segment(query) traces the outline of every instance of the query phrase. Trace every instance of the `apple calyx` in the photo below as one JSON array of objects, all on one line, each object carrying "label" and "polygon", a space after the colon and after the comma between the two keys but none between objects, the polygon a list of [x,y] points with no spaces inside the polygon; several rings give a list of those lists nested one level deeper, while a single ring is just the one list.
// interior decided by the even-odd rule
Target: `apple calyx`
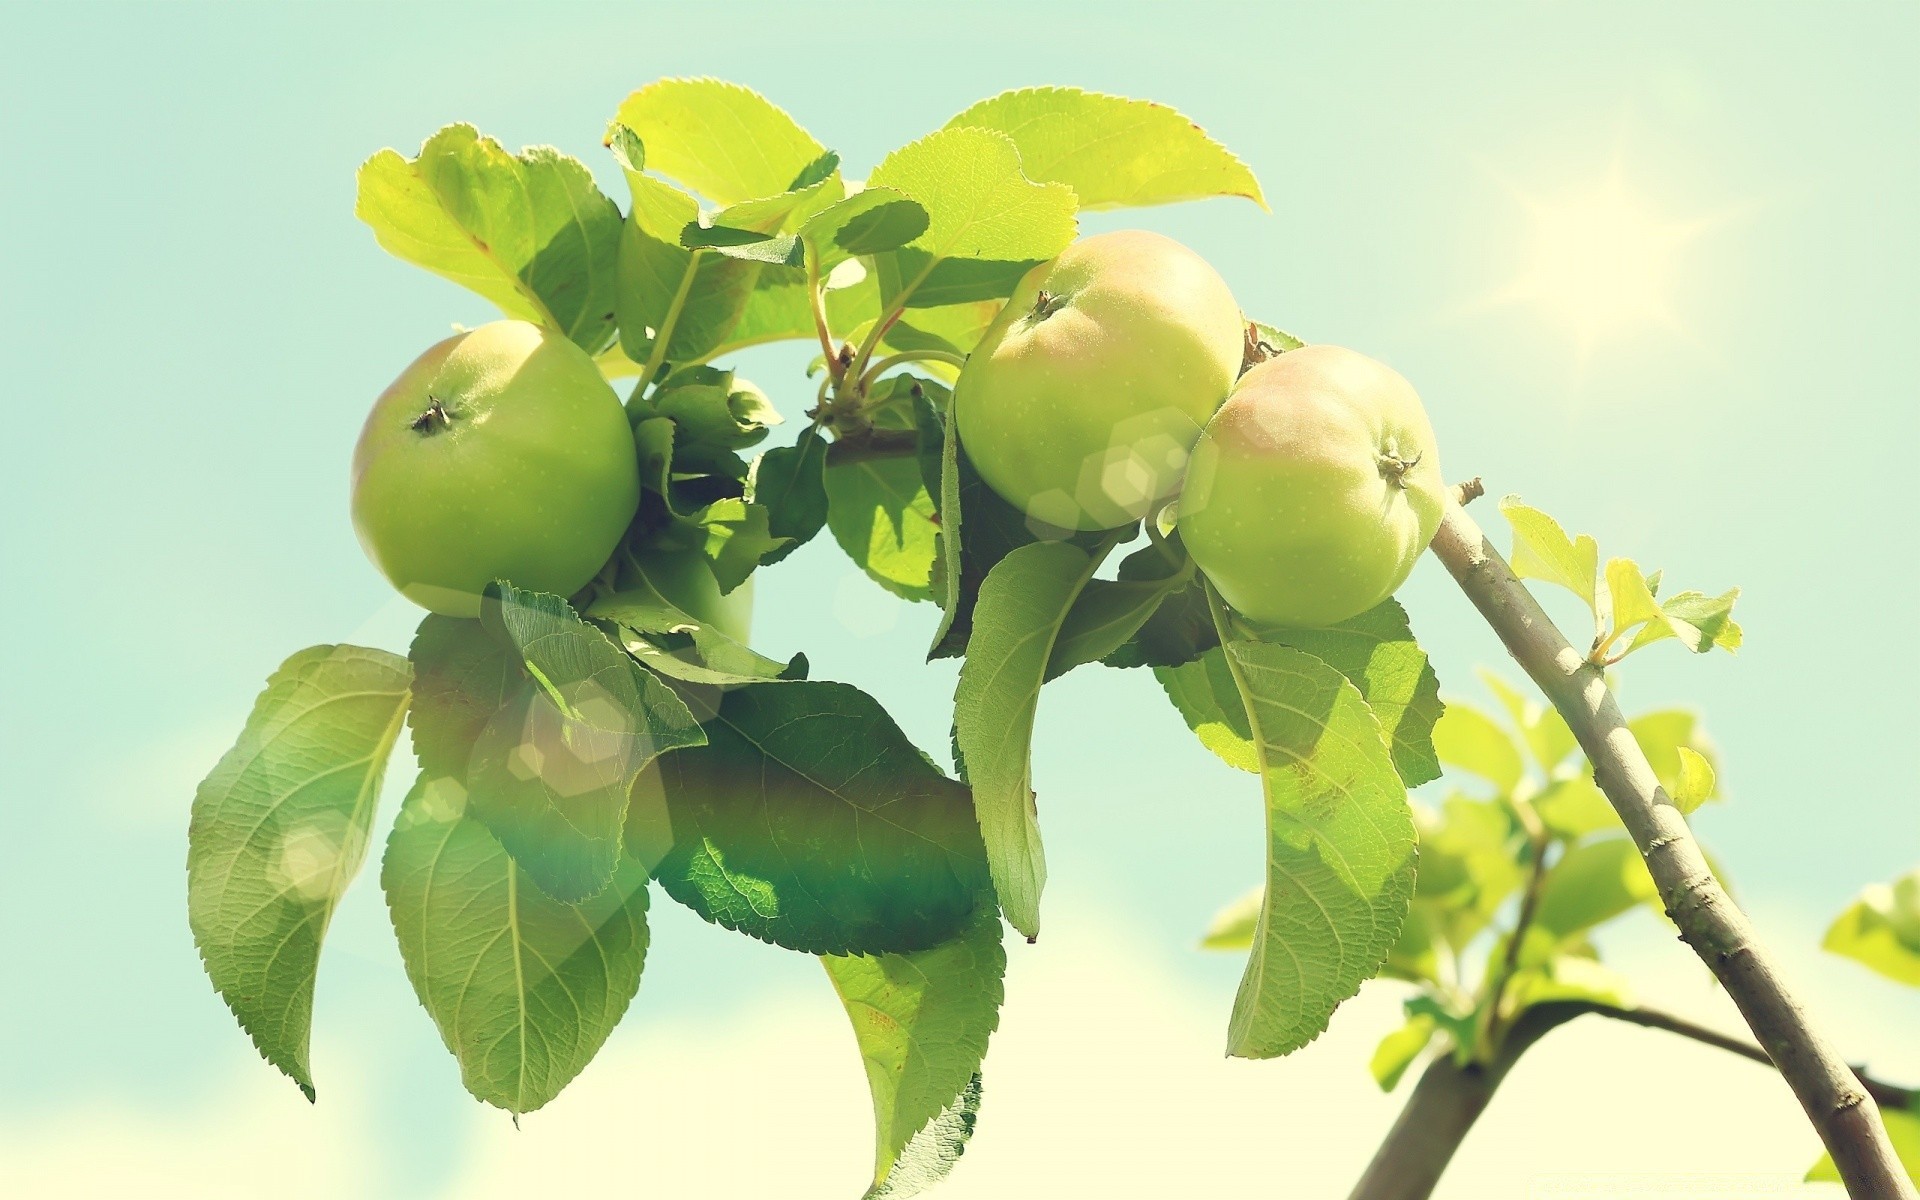
[{"label": "apple calyx", "polygon": [[1043,321],[1068,304],[1072,298],[1064,294],[1057,294],[1042,290],[1037,294],[1033,308],[1027,318],[1028,324],[1036,324]]},{"label": "apple calyx", "polygon": [[1377,460],[1379,470],[1382,477],[1394,486],[1404,490],[1408,486],[1406,476],[1421,460],[1421,455],[1416,455],[1409,459],[1404,459],[1399,456],[1395,447],[1390,447],[1378,455]]},{"label": "apple calyx", "polygon": [[424,436],[430,436],[450,426],[451,417],[440,400],[436,397],[428,396],[428,406],[409,425],[410,429]]}]

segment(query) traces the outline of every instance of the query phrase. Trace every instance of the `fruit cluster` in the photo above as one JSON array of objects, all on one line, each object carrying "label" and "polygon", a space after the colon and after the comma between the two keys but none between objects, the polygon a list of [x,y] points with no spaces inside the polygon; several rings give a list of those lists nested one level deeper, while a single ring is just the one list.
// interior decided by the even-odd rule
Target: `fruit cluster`
[{"label": "fruit cluster", "polygon": [[1194,251],[1155,233],[1124,231],[1090,236],[1028,274],[968,362],[955,391],[957,427],[970,460],[994,491],[1038,522],[1084,531],[1155,519],[1177,494],[1175,527],[1194,561],[1230,606],[1254,621],[1293,626],[1333,625],[1374,607],[1400,586],[1438,527],[1444,495],[1432,428],[1413,388],[1391,368],[1334,345],[1301,347],[1242,367],[1253,339],[1224,279]]}]

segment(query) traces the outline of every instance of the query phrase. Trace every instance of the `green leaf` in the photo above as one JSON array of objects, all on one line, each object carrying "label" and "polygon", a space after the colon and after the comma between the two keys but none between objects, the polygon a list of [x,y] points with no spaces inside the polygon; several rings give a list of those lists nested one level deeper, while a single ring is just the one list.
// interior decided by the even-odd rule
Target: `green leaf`
[{"label": "green leaf", "polygon": [[1258,774],[1262,766],[1238,686],[1224,651],[1217,645],[1194,660],[1177,667],[1156,667],[1153,672],[1173,705],[1204,746],[1234,768]]},{"label": "green leaf", "polygon": [[801,229],[798,236],[807,245],[822,276],[847,259],[893,251],[914,241],[928,231],[931,217],[924,206],[897,190],[882,186],[870,186],[811,217]]},{"label": "green leaf", "polygon": [[1265,890],[1263,886],[1256,886],[1216,912],[1203,934],[1200,943],[1201,948],[1215,950],[1248,950],[1252,947]]},{"label": "green leaf", "polygon": [[1082,207],[1093,209],[1157,204],[1216,196],[1242,196],[1266,207],[1258,182],[1248,167],[1178,111],[1160,104],[1060,87],[1040,87],[1009,91],[973,105],[950,120],[949,126],[993,129],[1008,135],[1018,147],[1021,165],[1029,179],[1065,184],[1074,190]]},{"label": "green leaf", "polygon": [[616,259],[622,219],[615,203],[599,191],[585,165],[550,147],[532,147],[515,156],[468,124],[455,124],[436,132],[411,161],[389,148],[371,157],[359,170],[355,214],[373,229],[378,243],[390,253],[469,288],[496,304],[508,315],[552,327],[593,354],[606,345],[613,330]]},{"label": "green leaf", "polygon": [[949,1171],[971,1132],[978,1101],[979,1070],[991,1036],[998,1024],[1006,962],[998,912],[983,904],[962,936],[920,952],[867,957],[827,956],[821,960],[851,1020],[864,1061],[874,1107],[876,1142],[874,1181],[867,1196],[905,1197],[930,1186]]},{"label": "green leaf", "polygon": [[1696,715],[1686,710],[1673,709],[1652,711],[1635,716],[1629,722],[1629,729],[1647,757],[1659,782],[1670,796],[1676,796],[1681,787],[1684,760],[1681,751],[1688,749],[1706,760],[1711,770],[1713,747],[1700,729]]},{"label": "green leaf", "polygon": [[1197,579],[1167,595],[1133,637],[1102,660],[1105,665],[1118,668],[1146,666],[1157,668],[1177,667],[1191,662],[1219,644],[1201,582]]},{"label": "green leaf", "polygon": [[1383,1092],[1392,1092],[1410,1067],[1425,1051],[1435,1035],[1437,1023],[1430,1014],[1411,1015],[1402,1026],[1384,1037],[1375,1049],[1369,1064],[1370,1071]]},{"label": "green leaf", "polygon": [[971,622],[971,606],[981,578],[967,579],[962,494],[961,457],[954,405],[949,394],[940,410],[940,447],[936,512],[936,562],[930,570],[930,583],[942,612],[927,654],[928,659],[963,653]]},{"label": "green leaf", "polygon": [[1446,765],[1472,772],[1492,782],[1500,793],[1510,793],[1525,775],[1525,766],[1520,751],[1506,729],[1480,710],[1457,700],[1449,700],[1433,729],[1432,738],[1439,760]]},{"label": "green leaf", "polygon": [[1733,653],[1742,642],[1742,630],[1730,615],[1740,591],[1736,588],[1714,598],[1696,591],[1682,592],[1661,603],[1654,598],[1659,572],[1651,580],[1643,576],[1638,565],[1628,558],[1613,558],[1606,564],[1606,580],[1615,638],[1639,628],[1626,647],[1609,661],[1616,661],[1649,644],[1673,637],[1698,654],[1719,646]]},{"label": "green leaf", "polygon": [[1123,565],[1134,564],[1116,580],[1089,580],[1063,624],[1048,667],[1047,678],[1052,679],[1077,666],[1104,659],[1131,641],[1169,594],[1187,585],[1192,577],[1192,570],[1176,571],[1158,549],[1150,546],[1130,556]]},{"label": "green leaf", "polygon": [[[629,783],[646,764],[668,748],[698,744],[705,737],[685,703],[596,628],[582,621],[562,599],[497,583],[489,586],[479,623],[424,623],[411,651],[416,670],[428,682],[412,712],[424,771],[460,782],[468,791],[467,811],[488,827],[534,883],[557,900],[574,903],[595,894],[611,880],[617,866]],[[489,637],[518,661],[525,680],[504,686],[500,656],[472,643]],[[475,731],[476,720],[488,705],[497,705]],[[426,747],[451,747],[446,757]]]},{"label": "green leaf", "polygon": [[1592,608],[1596,605],[1596,583],[1599,570],[1597,544],[1588,534],[1571,539],[1560,524],[1545,513],[1520,502],[1517,496],[1507,496],[1498,505],[1515,532],[1510,564],[1517,577],[1536,579],[1564,587],[1578,595]]},{"label": "green leaf", "polygon": [[465,814],[467,793],[456,781],[422,775],[408,796],[389,838],[381,875],[391,917],[413,989],[460,1065],[463,1083],[476,1098],[520,1115],[548,1103],[595,1056],[637,992],[648,942],[646,872],[631,861],[620,864],[609,887],[578,905],[561,904],[527,882],[523,873],[485,826]]},{"label": "green leaf", "polygon": [[[1063,541],[1090,552],[1111,536],[1109,531],[1070,531],[1039,523],[994,493],[974,469],[956,435],[942,438],[942,456],[952,455],[954,472],[948,476],[943,465],[941,489],[953,489],[940,508],[944,531],[948,512],[959,514],[952,522],[957,532],[964,521],[964,536],[958,532],[958,588],[952,586],[952,567],[943,567],[942,579],[944,619],[930,658],[958,656],[966,646],[980,589],[993,567],[1012,550],[1041,541]],[[1161,569],[1134,562],[1138,556],[1131,556],[1120,565],[1122,580],[1160,576]],[[942,397],[945,409],[952,410]]]},{"label": "green leaf", "polygon": [[932,599],[930,577],[936,554],[936,508],[925,486],[918,462],[907,456],[827,463],[824,474],[828,504],[827,525],[844,551],[871,579],[897,596],[915,602]]},{"label": "green leaf", "polygon": [[708,745],[669,753],[635,783],[635,819],[649,794],[664,800],[675,843],[655,873],[667,892],[708,920],[788,948],[814,954],[891,953],[926,949],[958,934],[988,891],[986,862],[967,789],[938,771],[872,698],[847,684],[791,680],[727,691],[706,727]]},{"label": "green leaf", "polygon": [[1520,856],[1524,836],[1503,800],[1479,800],[1458,794],[1447,797],[1438,815],[1421,819],[1421,858],[1415,896],[1434,905],[1447,940],[1461,947],[1482,931],[1524,879]]},{"label": "green leaf", "polygon": [[1536,913],[1536,925],[1559,939],[1568,939],[1643,904],[1658,901],[1658,890],[1632,840],[1622,837],[1581,843],[1568,848],[1547,874]]},{"label": "green leaf", "polygon": [[665,416],[674,422],[674,465],[682,472],[730,472],[738,463],[737,452],[759,443],[782,418],[758,388],[727,371],[701,366],[675,373],[652,392],[629,403],[629,418],[636,423]]},{"label": "green leaf", "polygon": [[188,913],[193,935],[210,980],[266,1060],[289,1076],[311,1100],[314,1095],[309,1056],[313,994],[322,942],[336,904],[362,863],[386,762],[409,706],[408,663],[386,652],[349,645],[322,645],[301,651],[284,661],[258,697],[238,739],[199,786],[188,833]]},{"label": "green leaf", "polygon": [[1831,925],[1822,941],[1823,948],[1852,959],[1897,982],[1920,988],[1920,870],[1915,870],[1887,885],[1872,885]]},{"label": "green leaf", "polygon": [[698,223],[699,209],[693,197],[630,167],[626,174],[632,196],[631,209],[620,230],[614,305],[623,352],[636,363],[656,366],[661,362],[686,363],[701,360],[727,344],[744,315],[762,266],[704,249],[684,249],[679,240],[687,225]]},{"label": "green leaf", "polygon": [[771,533],[771,513],[765,506],[738,498],[727,498],[708,505],[688,518],[705,529],[704,551],[723,595],[744,583],[758,565],[787,546],[786,540]]},{"label": "green leaf", "polygon": [[1556,837],[1571,841],[1602,832],[1619,832],[1622,827],[1617,813],[1587,772],[1555,781],[1529,801],[1546,827]]},{"label": "green leaf", "polygon": [[1321,660],[1347,677],[1358,688],[1388,737],[1395,766],[1409,789],[1440,777],[1441,768],[1433,740],[1433,730],[1442,713],[1437,677],[1413,635],[1407,612],[1391,597],[1378,606],[1339,624],[1318,629],[1262,628],[1257,632],[1261,640],[1292,646]]},{"label": "green leaf", "polygon": [[1482,668],[1477,673],[1507,711],[1542,770],[1551,775],[1566,758],[1578,749],[1577,739],[1557,709],[1540,703],[1519,690],[1493,671]]},{"label": "green leaf", "polygon": [[644,147],[646,167],[673,178],[721,206],[784,193],[824,177],[819,168],[827,150],[786,113],[749,88],[711,78],[671,78],[659,80],[631,93],[618,108],[614,121],[632,131]]},{"label": "green leaf", "polygon": [[784,544],[766,554],[763,563],[776,563],[813,538],[825,525],[830,507],[825,482],[826,443],[815,426],[807,426],[792,446],[778,447],[762,454],[755,462],[749,481],[748,501],[763,506],[768,512],[768,531],[771,536],[784,540]]},{"label": "green leaf", "polygon": [[1254,337],[1266,357],[1272,357],[1282,353],[1301,348],[1307,343],[1293,334],[1261,322],[1251,322]]},{"label": "green leaf", "polygon": [[1287,646],[1233,640],[1223,648],[1244,701],[1261,766],[1268,821],[1268,863],[1265,898],[1255,942],[1236,1000],[1229,1035],[1229,1053],[1240,1057],[1274,1057],[1303,1046],[1324,1030],[1334,1008],[1377,972],[1398,939],[1414,891],[1415,829],[1404,786],[1394,769],[1384,735],[1357,688],[1338,672],[1311,656]]},{"label": "green leaf", "polygon": [[1678,751],[1680,762],[1677,784],[1671,796],[1675,804],[1683,813],[1690,814],[1696,810],[1715,792],[1716,786],[1714,768],[1706,758],[1690,748],[1680,747]]},{"label": "green leaf", "polygon": [[639,562],[620,576],[620,591],[597,600],[587,609],[587,618],[613,625],[617,631],[616,641],[643,665],[670,678],[693,684],[734,686],[790,677],[804,662],[803,658],[784,664],[757,654],[708,623],[695,618],[669,601],[647,575],[647,563]]},{"label": "green leaf", "polygon": [[1510,1015],[1538,1004],[1561,1001],[1580,1001],[1622,1008],[1632,1008],[1636,1002],[1632,989],[1624,978],[1590,957],[1576,954],[1556,954],[1542,964],[1517,971],[1504,993],[1504,1006]]},{"label": "green leaf", "polygon": [[[935,132],[888,155],[868,178],[869,186],[893,188],[919,203],[929,215],[928,229],[905,247],[881,257],[897,275],[896,285],[882,287],[892,304],[938,305],[983,298],[979,291],[1004,297],[1025,268],[1059,254],[1074,239],[1076,203],[1072,189],[1057,183],[1035,184],[1021,174],[1021,159],[1013,141],[1003,134],[977,128],[950,128]],[[947,281],[935,280],[936,269],[953,259],[978,261],[951,270]]]},{"label": "green leaf", "polygon": [[1041,542],[1015,549],[994,566],[981,588],[955,697],[954,718],[955,740],[974,798],[996,892],[1011,924],[1031,940],[1038,935],[1040,897],[1046,873],[1031,777],[1032,735],[1040,691],[1063,620],[1103,557],[1062,542]]},{"label": "green leaf", "polygon": [[[1882,1108],[1882,1117],[1893,1148],[1908,1176],[1916,1183],[1920,1183],[1920,1112],[1905,1109]],[[1808,1181],[1842,1182],[1831,1155],[1823,1155],[1804,1177]]]}]

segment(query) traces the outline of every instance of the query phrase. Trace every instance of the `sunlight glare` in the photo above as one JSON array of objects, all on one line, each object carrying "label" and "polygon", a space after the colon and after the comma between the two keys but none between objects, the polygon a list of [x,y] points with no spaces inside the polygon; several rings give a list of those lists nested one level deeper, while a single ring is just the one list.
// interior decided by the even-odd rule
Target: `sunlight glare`
[{"label": "sunlight glare", "polygon": [[1528,265],[1499,295],[1500,302],[1535,304],[1568,328],[1576,340],[1583,360],[1600,344],[1652,327],[1685,333],[1672,304],[1676,253],[1709,225],[1704,221],[1678,221],[1658,215],[1628,186],[1617,166],[1602,184],[1548,198],[1514,192],[1531,222]]}]

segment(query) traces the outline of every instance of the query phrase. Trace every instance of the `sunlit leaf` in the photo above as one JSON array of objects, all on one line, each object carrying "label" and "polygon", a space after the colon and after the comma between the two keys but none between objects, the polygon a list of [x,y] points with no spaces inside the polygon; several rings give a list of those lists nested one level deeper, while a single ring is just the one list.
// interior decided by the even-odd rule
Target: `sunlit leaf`
[{"label": "sunlit leaf", "polygon": [[1822,943],[1824,949],[1853,959],[1895,981],[1920,988],[1920,870],[1915,870],[1888,885],[1871,885],[1828,929]]},{"label": "sunlit leaf", "polygon": [[868,1197],[903,1197],[917,1193],[946,1174],[964,1148],[979,1101],[979,1073],[989,1038],[998,1025],[1006,961],[998,912],[986,904],[962,936],[920,952],[867,957],[827,956],[821,960],[850,1017],[865,1065],[875,1114],[876,1145],[874,1179]]},{"label": "sunlit leaf", "polygon": [[1560,524],[1544,512],[1521,503],[1516,496],[1507,496],[1498,505],[1513,529],[1514,540],[1510,563],[1517,577],[1537,579],[1564,587],[1578,595],[1592,608],[1596,603],[1596,583],[1599,570],[1597,544],[1586,534],[1571,539]]},{"label": "sunlit leaf", "polygon": [[506,315],[545,324],[595,354],[607,344],[613,329],[616,262],[621,220],[617,205],[600,192],[584,164],[550,147],[531,147],[515,156],[468,124],[455,124],[436,132],[412,161],[389,149],[376,154],[360,167],[355,211],[387,252],[465,286],[498,305]]},{"label": "sunlit leaf", "polygon": [[406,661],[382,651],[345,644],[304,649],[282,663],[256,701],[241,734],[196,791],[188,833],[188,914],[195,942],[211,981],[266,1060],[287,1074],[311,1100],[314,1094],[309,1049],[313,996],[321,946],[336,905],[363,860],[385,764],[409,706],[409,670]]},{"label": "sunlit leaf", "polygon": [[1433,1039],[1437,1028],[1433,1016],[1426,1014],[1417,1014],[1409,1017],[1402,1026],[1385,1036],[1377,1046],[1370,1060],[1369,1069],[1382,1091],[1390,1092],[1395,1089],[1407,1070],[1424,1052]]},{"label": "sunlit leaf", "polygon": [[1247,166],[1178,111],[1160,104],[1062,87],[1040,87],[1009,91],[974,104],[950,120],[949,127],[978,127],[1003,131],[1018,146],[1022,168],[1030,179],[1064,184],[1072,188],[1084,208],[1104,208],[1157,204],[1215,196],[1242,196],[1266,206],[1259,185]]},{"label": "sunlit leaf", "polygon": [[1414,889],[1415,831],[1404,787],[1394,770],[1384,736],[1359,692],[1345,677],[1311,656],[1285,646],[1233,640],[1224,650],[1241,691],[1260,764],[1267,811],[1268,861],[1264,903],[1251,956],[1236,999],[1229,1035],[1229,1054],[1269,1058],[1299,1048],[1323,1031],[1334,1008],[1379,970],[1400,933]]},{"label": "sunlit leaf", "polygon": [[1031,939],[1038,934],[1040,897],[1046,874],[1031,773],[1033,729],[1041,687],[1063,621],[1100,559],[1064,542],[1039,542],[1013,550],[997,563],[982,586],[953,704],[955,739],[971,787],[996,891],[1010,924]]},{"label": "sunlit leaf", "polygon": [[646,872],[633,862],[622,863],[608,888],[578,905],[561,904],[532,885],[485,826],[465,815],[466,791],[455,781],[422,776],[405,802],[388,841],[381,877],[403,960],[416,993],[459,1063],[464,1085],[477,1098],[517,1114],[541,1108],[583,1069],[604,1043],[638,989],[648,941]]}]

